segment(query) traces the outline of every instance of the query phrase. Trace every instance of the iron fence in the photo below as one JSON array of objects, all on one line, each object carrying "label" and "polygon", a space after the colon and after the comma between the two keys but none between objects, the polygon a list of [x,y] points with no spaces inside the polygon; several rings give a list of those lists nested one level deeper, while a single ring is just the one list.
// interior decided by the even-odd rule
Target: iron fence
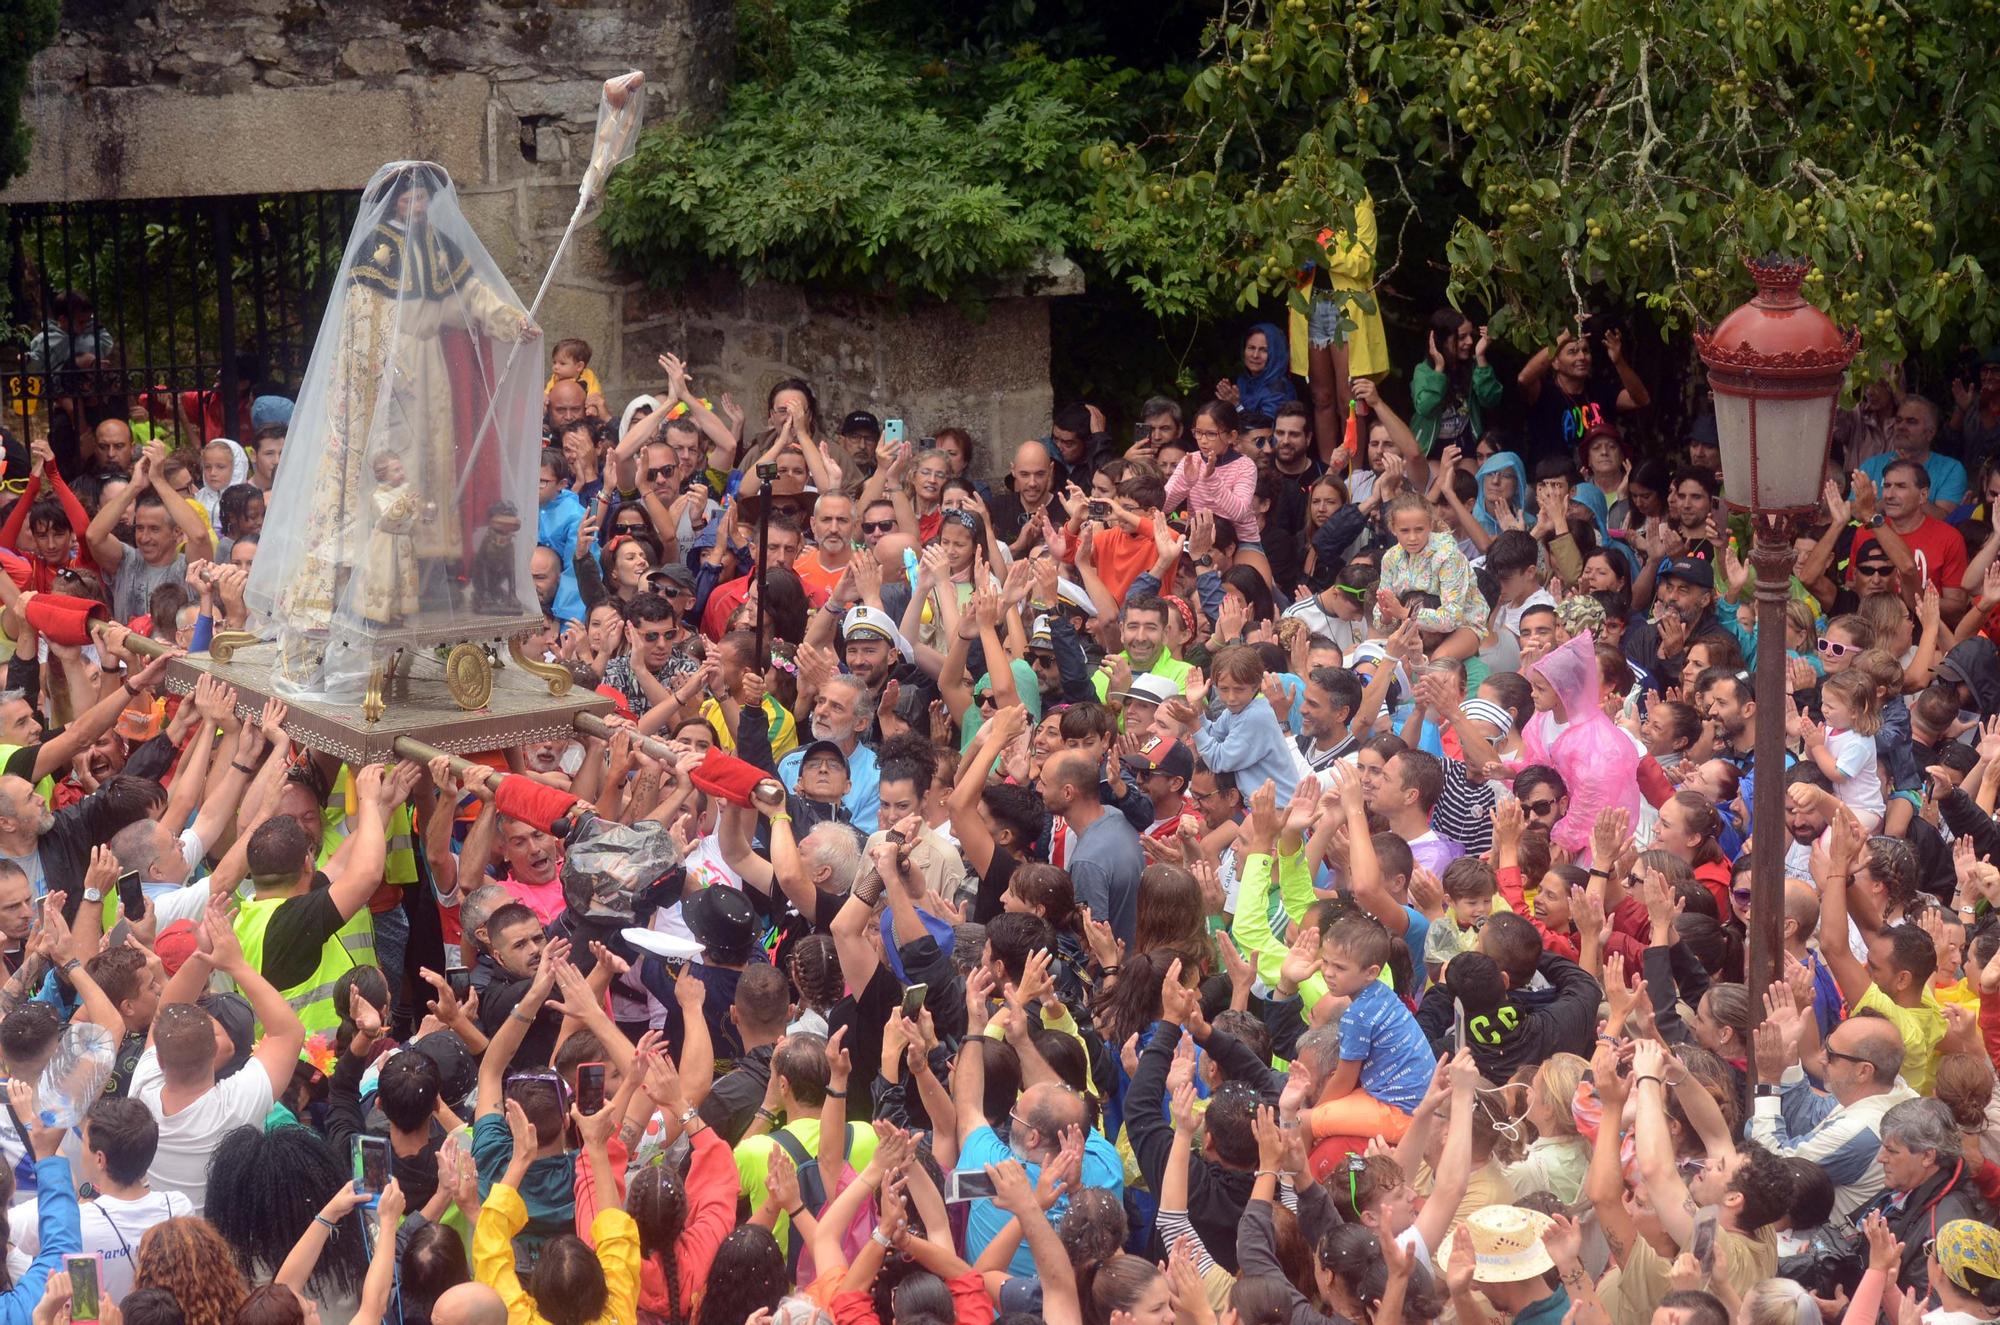
[{"label": "iron fence", "polygon": [[[258,387],[291,388],[303,373],[358,204],[358,191],[22,205],[6,208],[10,334],[0,369],[0,399],[24,440],[47,436],[61,459],[105,417],[130,417],[177,448],[195,442],[201,414]],[[53,328],[77,332],[88,328],[69,307],[72,294],[88,298],[95,327],[111,339],[106,354],[89,352],[102,341],[78,335],[83,354],[35,355],[36,337]]]}]

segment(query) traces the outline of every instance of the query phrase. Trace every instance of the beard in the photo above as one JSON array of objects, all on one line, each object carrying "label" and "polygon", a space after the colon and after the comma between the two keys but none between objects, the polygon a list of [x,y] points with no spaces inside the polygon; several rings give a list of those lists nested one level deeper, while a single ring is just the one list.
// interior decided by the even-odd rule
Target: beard
[{"label": "beard", "polygon": [[814,741],[823,741],[838,744],[847,736],[851,736],[852,732],[841,732],[814,716],[808,723]]}]

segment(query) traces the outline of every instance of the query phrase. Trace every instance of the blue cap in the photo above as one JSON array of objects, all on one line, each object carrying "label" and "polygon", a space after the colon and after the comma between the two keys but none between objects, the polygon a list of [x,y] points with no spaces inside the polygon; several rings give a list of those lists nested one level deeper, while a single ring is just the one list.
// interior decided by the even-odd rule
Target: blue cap
[{"label": "blue cap", "polygon": [[288,425],[294,409],[294,402],[284,396],[266,395],[254,398],[251,408],[252,427],[258,429],[273,425]]}]

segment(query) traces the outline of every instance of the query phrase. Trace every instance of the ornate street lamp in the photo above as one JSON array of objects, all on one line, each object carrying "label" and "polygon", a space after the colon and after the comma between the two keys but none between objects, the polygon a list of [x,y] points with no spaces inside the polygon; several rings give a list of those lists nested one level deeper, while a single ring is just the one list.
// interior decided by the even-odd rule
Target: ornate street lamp
[{"label": "ornate street lamp", "polygon": [[1859,332],[1845,332],[1799,294],[1811,262],[1774,256],[1745,262],[1757,286],[1757,295],[1695,341],[1713,394],[1729,506],[1752,515],[1756,603],[1757,659],[1754,688],[1759,717],[1754,746],[1755,778],[1752,807],[1755,835],[1749,932],[1749,982],[1754,1005],[1780,973],[1784,885],[1785,611],[1793,564],[1795,527],[1821,507],[1821,488],[1834,414],[1848,367],[1860,345]]}]

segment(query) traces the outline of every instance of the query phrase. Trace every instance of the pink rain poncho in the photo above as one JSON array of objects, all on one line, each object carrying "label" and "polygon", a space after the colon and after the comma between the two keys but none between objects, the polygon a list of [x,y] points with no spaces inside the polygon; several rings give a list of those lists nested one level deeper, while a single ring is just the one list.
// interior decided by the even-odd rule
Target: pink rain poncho
[{"label": "pink rain poncho", "polygon": [[1523,752],[1527,762],[1552,765],[1560,774],[1569,792],[1570,810],[1553,828],[1551,841],[1573,853],[1586,849],[1597,815],[1605,808],[1624,807],[1636,825],[1641,801],[1636,775],[1639,754],[1631,740],[1602,710],[1599,704],[1600,674],[1591,634],[1587,631],[1548,653],[1530,668],[1552,687],[1560,701],[1562,729],[1555,734],[1557,715],[1551,712],[1536,713],[1523,730]]}]

